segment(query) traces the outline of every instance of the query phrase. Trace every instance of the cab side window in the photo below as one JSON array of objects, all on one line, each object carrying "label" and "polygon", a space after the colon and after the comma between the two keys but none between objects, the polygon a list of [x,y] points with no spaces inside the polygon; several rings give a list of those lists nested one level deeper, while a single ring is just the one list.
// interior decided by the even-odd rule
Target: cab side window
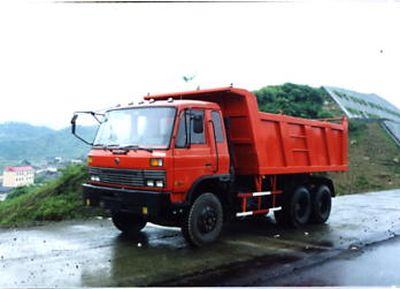
[{"label": "cab side window", "polygon": [[215,111],[212,111],[212,120],[214,125],[216,138],[217,143],[223,143],[224,141],[224,135],[222,127],[221,118],[219,112]]},{"label": "cab side window", "polygon": [[182,113],[180,119],[179,124],[176,141],[176,145],[174,145],[178,148],[184,148],[186,144],[187,124],[186,123],[189,120],[186,117],[186,122],[185,121],[185,113]]},{"label": "cab side window", "polygon": [[[191,139],[190,144],[205,144],[204,125],[204,120],[203,123],[203,132],[201,133],[195,133],[193,127],[192,119],[197,115],[203,116],[202,117],[203,121],[204,119],[204,110],[187,110],[186,113],[182,113],[180,118],[178,131],[177,135],[176,146],[178,148],[183,148],[188,143],[186,140],[186,136],[187,138],[190,134]],[[190,133],[189,131],[189,125],[191,129]],[[186,114],[186,119],[185,117]]]}]

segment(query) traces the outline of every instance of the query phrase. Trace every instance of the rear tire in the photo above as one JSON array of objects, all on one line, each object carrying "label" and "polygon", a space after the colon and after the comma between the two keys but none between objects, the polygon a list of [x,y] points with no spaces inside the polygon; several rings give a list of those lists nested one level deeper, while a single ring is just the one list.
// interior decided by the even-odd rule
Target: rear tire
[{"label": "rear tire", "polygon": [[136,234],[144,228],[147,222],[146,221],[142,216],[130,213],[118,212],[113,211],[112,214],[112,219],[114,226],[122,232],[128,234]]},{"label": "rear tire", "polygon": [[197,198],[184,218],[181,230],[184,237],[188,243],[194,246],[199,247],[206,245],[215,241],[219,236],[222,230],[223,224],[223,209],[218,197],[211,193],[204,193]]},{"label": "rear tire", "polygon": [[311,211],[311,199],[310,194],[307,188],[302,186],[296,189],[285,202],[284,200],[281,208],[283,209],[274,213],[277,223],[282,226],[286,227],[297,228],[301,227],[305,225],[309,222]]},{"label": "rear tire", "polygon": [[320,185],[314,194],[312,198],[312,205],[311,222],[315,224],[321,224],[325,223],[328,219],[330,215],[331,209],[331,191],[328,186],[324,185]]}]

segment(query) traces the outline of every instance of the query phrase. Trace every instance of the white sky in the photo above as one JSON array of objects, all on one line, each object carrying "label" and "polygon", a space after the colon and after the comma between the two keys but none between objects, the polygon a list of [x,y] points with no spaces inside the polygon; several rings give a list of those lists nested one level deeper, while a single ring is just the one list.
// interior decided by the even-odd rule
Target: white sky
[{"label": "white sky", "polygon": [[[264,86],[292,82],[314,86],[331,85],[368,93],[374,92],[400,107],[400,1],[388,1],[344,4],[340,2],[317,1],[299,3],[193,4],[59,4],[44,2],[28,2],[12,0],[0,3],[0,121],[20,121],[60,128],[69,125],[70,118],[75,110],[98,109],[121,103],[126,103],[146,94],[178,91],[197,87],[206,88],[226,86],[230,84],[251,90]],[[182,76],[196,74],[195,79],[188,84],[183,83]]]}]

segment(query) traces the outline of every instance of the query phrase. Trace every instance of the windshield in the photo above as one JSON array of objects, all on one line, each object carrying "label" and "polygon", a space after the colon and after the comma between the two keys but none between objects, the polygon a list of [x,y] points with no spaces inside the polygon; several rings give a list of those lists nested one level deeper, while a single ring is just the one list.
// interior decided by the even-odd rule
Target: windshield
[{"label": "windshield", "polygon": [[169,107],[141,107],[128,109],[110,111],[106,113],[104,122],[101,124],[94,142],[94,146],[117,146],[115,147],[132,146],[138,148],[165,148],[169,147],[170,140],[175,116],[175,108]]}]

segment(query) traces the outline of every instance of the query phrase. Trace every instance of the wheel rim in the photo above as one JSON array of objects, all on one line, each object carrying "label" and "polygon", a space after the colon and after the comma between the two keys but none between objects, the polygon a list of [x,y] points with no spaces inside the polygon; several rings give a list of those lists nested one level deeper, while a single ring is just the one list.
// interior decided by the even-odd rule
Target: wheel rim
[{"label": "wheel rim", "polygon": [[204,234],[212,232],[216,227],[217,223],[217,213],[214,209],[209,206],[206,206],[201,212],[198,221],[198,227],[200,232]]}]

